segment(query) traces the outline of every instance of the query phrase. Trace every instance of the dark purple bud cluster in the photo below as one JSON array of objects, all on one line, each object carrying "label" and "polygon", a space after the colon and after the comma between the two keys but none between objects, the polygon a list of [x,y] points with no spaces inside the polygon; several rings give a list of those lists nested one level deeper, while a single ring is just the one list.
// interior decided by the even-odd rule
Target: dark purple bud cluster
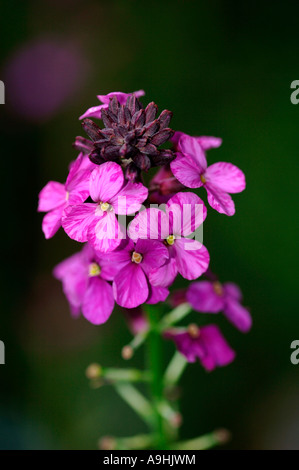
[{"label": "dark purple bud cluster", "polygon": [[87,154],[92,162],[99,165],[107,161],[114,161],[121,164],[125,170],[125,174],[128,180],[135,181],[139,178],[141,170],[147,171],[152,167],[164,165],[172,161],[176,155],[172,150],[158,148],[173,137],[174,131],[168,127],[173,113],[165,109],[156,119],[158,108],[154,102],[149,103],[145,109],[136,96],[130,95],[125,104],[120,104],[115,95],[110,101],[108,109],[102,109],[102,120],[105,127],[102,129],[90,119],[83,119],[82,125],[90,140],[78,136],[74,147]]}]

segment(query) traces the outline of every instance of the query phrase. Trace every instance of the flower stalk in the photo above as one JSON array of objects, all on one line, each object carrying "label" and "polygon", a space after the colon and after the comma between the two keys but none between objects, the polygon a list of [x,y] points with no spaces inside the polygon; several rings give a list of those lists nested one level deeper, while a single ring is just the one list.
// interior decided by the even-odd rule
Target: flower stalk
[{"label": "flower stalk", "polygon": [[188,363],[186,359],[183,355],[176,351],[166,370],[164,374],[163,382],[165,387],[175,386],[179,381],[182,375],[186,368]]},{"label": "flower stalk", "polygon": [[122,398],[136,413],[151,429],[155,426],[155,413],[154,409],[152,405],[133,385],[125,383],[115,383],[115,389]]},{"label": "flower stalk", "polygon": [[170,450],[207,450],[212,448],[218,445],[227,443],[230,439],[230,432],[224,429],[220,429],[208,434],[192,439],[185,441],[175,443],[170,446]]},{"label": "flower stalk", "polygon": [[170,312],[166,315],[163,318],[159,323],[159,330],[162,331],[177,323],[184,318],[192,311],[192,307],[189,303],[185,302],[175,308]]},{"label": "flower stalk", "polygon": [[152,375],[152,379],[150,383],[150,390],[154,411],[153,432],[158,435],[157,449],[161,449],[165,448],[166,442],[164,419],[160,411],[160,405],[163,400],[162,359],[162,355],[161,338],[158,326],[159,322],[159,313],[157,309],[151,305],[147,305],[145,309],[150,327],[150,331],[148,339],[148,358],[149,368]]}]

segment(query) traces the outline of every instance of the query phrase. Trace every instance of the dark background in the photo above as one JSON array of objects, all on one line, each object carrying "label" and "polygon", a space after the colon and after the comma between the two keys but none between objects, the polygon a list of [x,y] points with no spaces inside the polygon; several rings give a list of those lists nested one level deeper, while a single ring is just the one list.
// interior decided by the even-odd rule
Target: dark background
[{"label": "dark background", "polygon": [[[194,135],[214,135],[223,137],[223,147],[208,154],[209,162],[231,161],[246,173],[247,190],[235,198],[237,213],[231,218],[210,210],[204,229],[204,241],[211,254],[211,267],[222,279],[237,282],[243,290],[245,304],[251,307],[254,325],[249,335],[243,335],[219,318],[219,323],[237,354],[237,360],[229,367],[207,374],[197,365],[190,365],[183,378],[182,411],[185,418],[180,435],[186,439],[222,427],[230,428],[233,438],[228,447],[235,449],[266,449],[299,448],[298,367],[290,363],[290,343],[299,337],[297,251],[298,237],[296,233],[299,107],[290,103],[290,83],[298,78],[298,2],[286,2],[180,1],[141,2],[134,1],[58,0],[38,1],[0,0],[0,78],[6,84],[6,104],[0,107],[2,253],[0,338],[6,345],[6,366],[0,366],[0,448],[5,449],[95,449],[98,438],[106,434],[129,435],[144,431],[144,427],[111,388],[90,389],[84,373],[87,364],[96,361],[108,366],[123,366],[119,350],[131,339],[123,317],[117,310],[106,325],[96,328],[83,319],[72,321],[59,283],[52,278],[51,271],[55,264],[78,249],[78,245],[67,238],[62,230],[51,240],[45,241],[40,228],[42,216],[36,213],[38,191],[50,180],[65,181],[68,163],[76,156],[71,144],[81,131],[78,115],[97,103],[96,95],[118,90],[130,92],[142,88],[146,90],[145,103],[154,100],[161,110],[167,108],[174,112],[172,127]],[[141,350],[131,364],[142,366]],[[172,353],[172,345],[166,344],[167,354]]]}]

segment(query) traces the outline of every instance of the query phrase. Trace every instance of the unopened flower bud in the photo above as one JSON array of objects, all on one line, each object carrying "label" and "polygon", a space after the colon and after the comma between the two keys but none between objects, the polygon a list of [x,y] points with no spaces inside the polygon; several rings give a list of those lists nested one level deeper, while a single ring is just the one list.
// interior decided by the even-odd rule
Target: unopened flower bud
[{"label": "unopened flower bud", "polygon": [[87,378],[93,380],[99,378],[101,375],[102,369],[100,365],[96,363],[91,363],[87,368],[85,372]]},{"label": "unopened flower bud", "polygon": [[229,430],[223,428],[215,431],[215,433],[214,433],[217,440],[220,444],[224,444],[230,441],[231,437],[231,434]]},{"label": "unopened flower bud", "polygon": [[73,147],[77,149],[79,152],[83,152],[85,154],[89,154],[92,150],[93,146],[91,141],[87,139],[80,136],[77,136],[74,143],[73,142]]},{"label": "unopened flower bud", "polygon": [[116,441],[113,437],[109,436],[105,436],[99,440],[99,449],[102,450],[115,450],[116,446]]},{"label": "unopened flower bud", "polygon": [[127,345],[123,347],[122,351],[122,355],[123,359],[127,360],[131,359],[134,353],[133,348],[131,346]]},{"label": "unopened flower bud", "polygon": [[141,173],[140,169],[136,166],[134,162],[131,162],[126,166],[124,174],[125,174],[125,179],[133,183],[140,182],[141,180],[140,173]]},{"label": "unopened flower bud", "polygon": [[150,202],[155,203],[164,203],[168,201],[170,197],[182,189],[183,185],[176,179],[172,173],[169,165],[166,165],[161,167],[161,168],[150,182]]},{"label": "unopened flower bud", "polygon": [[181,413],[178,412],[174,414],[171,420],[171,423],[174,428],[178,428],[182,425],[183,419]]}]

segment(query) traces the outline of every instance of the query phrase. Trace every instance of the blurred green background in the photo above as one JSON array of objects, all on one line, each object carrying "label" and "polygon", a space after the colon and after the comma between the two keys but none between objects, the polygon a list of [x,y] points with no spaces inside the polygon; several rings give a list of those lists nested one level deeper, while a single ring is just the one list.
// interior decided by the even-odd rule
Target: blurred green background
[{"label": "blurred green background", "polygon": [[[230,366],[207,375],[198,364],[189,366],[183,378],[182,410],[184,417],[181,438],[190,438],[223,426],[230,429],[233,437],[228,449],[299,449],[299,367],[290,363],[290,343],[299,336],[296,215],[297,197],[299,107],[290,103],[290,83],[298,78],[298,2],[251,3],[214,0],[209,2],[176,0],[159,2],[72,0],[31,1],[1,0],[0,31],[0,78],[6,84],[6,104],[0,107],[0,123],[2,212],[1,299],[0,338],[6,345],[6,366],[0,366],[0,449],[93,449],[100,436],[115,434],[122,436],[144,431],[143,425],[110,387],[91,390],[84,374],[87,364],[96,361],[107,366],[124,366],[119,351],[131,338],[121,313],[116,311],[105,326],[95,327],[83,319],[72,320],[59,283],[52,278],[51,271],[55,264],[78,249],[78,245],[67,238],[62,230],[51,240],[45,241],[40,228],[42,216],[36,213],[38,191],[50,180],[65,181],[68,163],[76,156],[71,144],[81,132],[78,116],[97,103],[96,95],[118,90],[128,92],[142,88],[146,90],[145,103],[154,100],[161,110],[167,108],[174,112],[172,127],[194,135],[214,135],[223,137],[223,147],[209,152],[209,162],[230,161],[243,169],[247,179],[247,190],[235,198],[237,214],[230,218],[210,210],[204,229],[204,241],[211,254],[211,267],[223,281],[236,281],[243,290],[245,304],[251,308],[255,326],[248,335],[243,335],[219,317],[219,323],[230,343],[237,352],[237,360]],[[140,350],[131,365],[141,366],[144,358]],[[172,353],[173,345],[166,343],[166,356]]]}]

